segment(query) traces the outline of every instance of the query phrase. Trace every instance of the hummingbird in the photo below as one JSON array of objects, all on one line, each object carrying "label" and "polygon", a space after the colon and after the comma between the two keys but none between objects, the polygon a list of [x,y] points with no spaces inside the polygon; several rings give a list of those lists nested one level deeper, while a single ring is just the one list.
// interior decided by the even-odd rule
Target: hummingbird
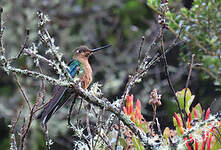
[{"label": "hummingbird", "polygon": [[[73,79],[76,75],[79,79],[81,84],[82,89],[87,89],[90,84],[92,81],[92,70],[91,66],[88,61],[88,59],[93,53],[106,48],[110,47],[112,45],[108,45],[93,49],[89,49],[88,47],[83,45],[77,48],[73,51],[73,58],[68,65],[68,67],[67,71]],[[46,106],[42,111],[36,118],[42,120],[43,125],[46,125],[49,120],[52,116],[59,108],[73,96],[73,94],[71,91],[71,89],[63,86],[55,86],[53,95],[52,96],[50,100]],[[76,93],[75,98],[78,96]]]}]

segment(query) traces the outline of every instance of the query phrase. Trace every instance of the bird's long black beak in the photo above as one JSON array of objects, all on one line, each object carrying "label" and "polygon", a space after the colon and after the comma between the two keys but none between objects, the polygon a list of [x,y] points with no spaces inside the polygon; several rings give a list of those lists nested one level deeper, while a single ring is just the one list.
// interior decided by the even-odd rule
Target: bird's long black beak
[{"label": "bird's long black beak", "polygon": [[95,52],[100,50],[113,46],[109,44],[107,45],[93,49],[92,48],[91,52]]}]

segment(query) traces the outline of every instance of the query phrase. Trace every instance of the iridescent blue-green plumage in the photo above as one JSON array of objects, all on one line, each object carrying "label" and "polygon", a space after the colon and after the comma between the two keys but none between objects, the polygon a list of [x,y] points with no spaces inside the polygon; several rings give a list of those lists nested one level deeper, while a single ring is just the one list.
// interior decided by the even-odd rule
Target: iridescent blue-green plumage
[{"label": "iridescent blue-green plumage", "polygon": [[80,62],[78,60],[74,59],[69,63],[68,67],[69,66],[68,72],[70,73],[71,77],[74,77],[77,71],[80,71],[76,68],[80,67]]},{"label": "iridescent blue-green plumage", "polygon": [[[45,124],[46,124],[51,117],[66,101],[73,95],[68,88],[60,86],[56,86],[54,92],[53,96],[48,104],[44,109],[38,116],[37,118],[42,120],[44,125]],[[81,70],[82,69],[81,64],[78,60],[74,59],[69,63],[69,69],[67,70],[70,74],[72,78],[73,77],[77,74],[78,74],[79,70]]]}]

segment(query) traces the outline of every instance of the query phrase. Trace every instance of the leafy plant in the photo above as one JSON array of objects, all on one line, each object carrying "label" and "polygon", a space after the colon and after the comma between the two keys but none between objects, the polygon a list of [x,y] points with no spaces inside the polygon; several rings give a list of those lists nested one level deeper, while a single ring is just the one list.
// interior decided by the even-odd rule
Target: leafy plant
[{"label": "leafy plant", "polygon": [[[174,11],[172,4],[175,4],[173,0],[170,0],[168,5],[172,7],[167,11],[166,15],[166,19],[168,20],[169,29],[178,37],[180,26],[184,27],[183,28],[183,33],[179,36],[186,41],[187,45],[186,49],[187,53],[184,49],[180,55],[186,63],[188,56],[192,53],[196,54],[195,61],[200,64],[193,67],[196,69],[202,70],[202,78],[206,79],[210,77],[213,78],[215,85],[220,86],[221,84],[221,51],[220,47],[221,43],[221,31],[219,30],[221,25],[221,21],[220,19],[221,15],[220,11],[221,5],[221,1],[217,0],[194,0],[192,9],[188,9],[183,7],[178,10]],[[160,4],[160,0],[147,0],[147,5],[157,12],[157,13],[161,14],[160,9],[161,5]]]}]

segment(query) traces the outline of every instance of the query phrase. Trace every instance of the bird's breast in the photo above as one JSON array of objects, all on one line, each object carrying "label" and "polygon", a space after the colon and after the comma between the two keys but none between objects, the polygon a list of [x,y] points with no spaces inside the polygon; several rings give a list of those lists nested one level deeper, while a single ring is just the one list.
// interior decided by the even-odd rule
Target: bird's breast
[{"label": "bird's breast", "polygon": [[81,61],[82,67],[82,74],[80,75],[80,79],[82,87],[82,88],[86,89],[90,84],[92,81],[92,70],[90,64],[89,65],[88,61],[83,61],[82,63]]}]

